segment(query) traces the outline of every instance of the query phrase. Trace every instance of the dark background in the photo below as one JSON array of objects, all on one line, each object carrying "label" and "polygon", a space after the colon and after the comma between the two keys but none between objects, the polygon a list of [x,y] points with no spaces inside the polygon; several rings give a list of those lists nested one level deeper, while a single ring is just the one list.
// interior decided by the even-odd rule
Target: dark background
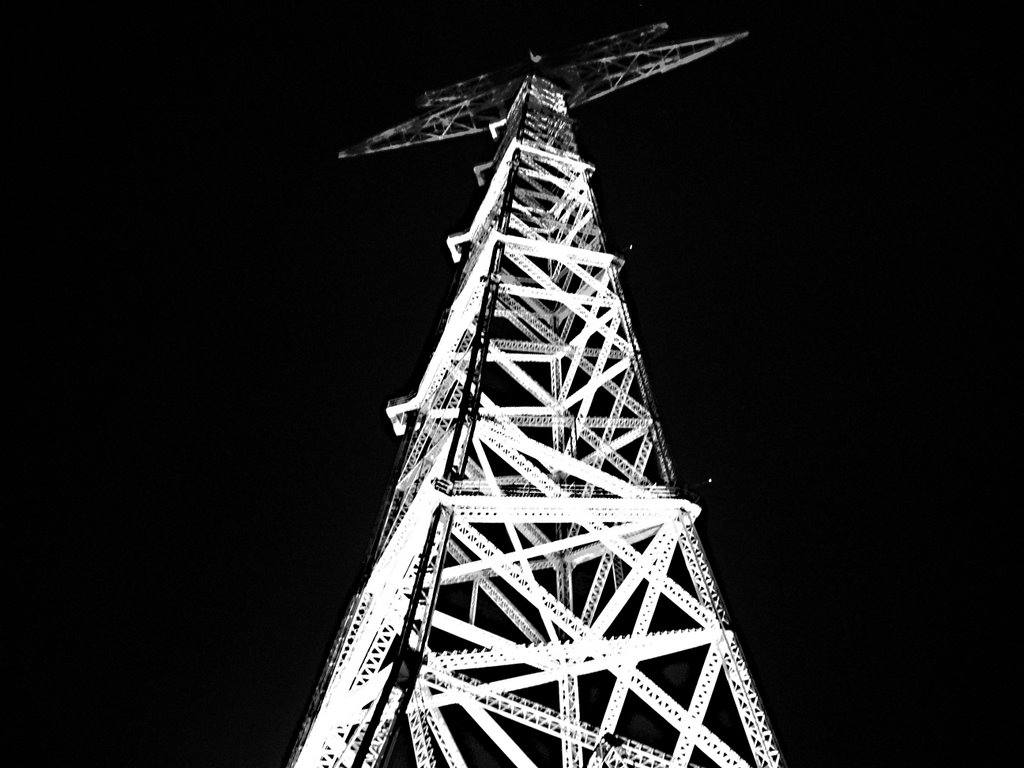
[{"label": "dark background", "polygon": [[609,242],[629,255],[623,277],[679,473],[692,484],[710,477],[699,527],[790,766],[933,765],[964,745],[981,755],[1002,716],[994,694],[1009,691],[1013,643],[998,612],[1012,571],[1009,510],[989,503],[990,478],[1005,468],[990,456],[1014,412],[997,387],[1013,360],[1010,326],[995,313],[990,241],[1012,230],[1007,199],[992,204],[982,160],[1005,152],[989,129],[991,80],[969,72],[964,19],[883,8],[767,8],[755,3],[618,3],[614,12],[520,2],[409,12],[381,3],[318,12],[247,5],[51,17],[40,23],[39,151],[29,154],[48,214],[32,233],[25,307],[14,313],[15,346],[31,353],[15,418],[32,435],[10,464],[29,492],[24,514],[7,523],[14,590],[33,596],[10,666],[28,682],[22,714],[28,727],[59,713],[43,743],[85,764],[272,768],[282,763],[364,553],[397,445],[383,414],[385,400],[413,390],[453,272],[443,238],[466,227],[481,196],[470,169],[493,152],[486,136],[338,162],[336,151],[413,115],[418,93],[541,53],[665,19],[671,40],[749,29],[751,37],[712,56],[578,109],[577,137],[589,160]]}]

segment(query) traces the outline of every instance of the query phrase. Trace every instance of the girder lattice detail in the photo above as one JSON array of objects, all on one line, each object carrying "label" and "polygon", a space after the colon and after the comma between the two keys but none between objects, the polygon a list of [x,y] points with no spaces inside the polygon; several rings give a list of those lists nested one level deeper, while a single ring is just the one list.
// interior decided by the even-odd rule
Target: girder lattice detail
[{"label": "girder lattice detail", "polygon": [[[418,767],[470,766],[489,750],[514,766],[780,766],[784,763],[694,526],[701,507],[677,482],[619,281],[620,258],[607,251],[590,179],[594,169],[579,156],[567,108],[711,52],[739,35],[654,47],[662,25],[588,44],[537,72],[513,68],[426,93],[420,102],[435,112],[378,136],[349,153],[372,151],[490,128],[499,142],[482,203],[468,231],[448,239],[459,272],[435,347],[416,391],[389,404],[386,410],[403,445],[368,568],[350,604],[290,758],[295,768],[383,766],[403,712]],[[733,730],[708,715],[715,708],[732,713]]]}]

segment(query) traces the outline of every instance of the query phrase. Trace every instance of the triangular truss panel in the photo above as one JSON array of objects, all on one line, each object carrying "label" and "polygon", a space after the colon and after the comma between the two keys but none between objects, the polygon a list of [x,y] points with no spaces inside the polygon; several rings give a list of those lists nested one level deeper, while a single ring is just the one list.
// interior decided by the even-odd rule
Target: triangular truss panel
[{"label": "triangular truss panel", "polygon": [[[288,764],[301,768],[384,766],[399,723],[406,719],[418,768],[504,763],[519,768],[538,766],[780,766],[784,763],[693,524],[701,508],[677,484],[620,284],[621,259],[607,251],[590,180],[594,168],[579,156],[566,105],[580,93],[536,72],[524,75],[511,96],[489,76],[425,95],[423,104],[449,110],[462,87],[474,99],[510,100],[489,126],[498,143],[480,208],[468,230],[448,240],[460,273],[431,357],[415,393],[389,404],[388,415],[404,442],[368,569],[350,605]],[[656,54],[650,43],[663,30],[656,27],[587,50],[596,57],[610,45],[631,44],[644,63]],[[714,39],[690,47],[706,53]]]}]

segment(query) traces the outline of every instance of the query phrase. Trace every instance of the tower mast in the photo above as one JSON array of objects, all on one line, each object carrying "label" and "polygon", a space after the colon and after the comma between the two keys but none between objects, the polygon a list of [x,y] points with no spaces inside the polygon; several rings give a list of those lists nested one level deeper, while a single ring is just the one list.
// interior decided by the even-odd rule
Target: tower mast
[{"label": "tower mast", "polygon": [[[537,766],[783,766],[782,757],[693,524],[701,511],[697,499],[678,484],[619,280],[622,258],[608,252],[589,178],[595,168],[580,156],[567,109],[705,55],[744,36],[734,35],[653,46],[666,26],[657,24],[427,93],[418,101],[428,112],[341,153],[343,158],[489,130],[498,142],[479,209],[469,229],[447,241],[459,271],[437,342],[416,391],[387,405],[387,413],[403,444],[375,541],[288,760],[289,768],[384,766],[404,714],[418,767],[475,765],[488,750],[518,768]],[[682,684],[670,686],[657,670],[684,660],[690,670]],[[725,706],[744,736],[733,739],[708,712]],[[629,724],[639,716],[659,723],[654,733],[638,733]]]}]

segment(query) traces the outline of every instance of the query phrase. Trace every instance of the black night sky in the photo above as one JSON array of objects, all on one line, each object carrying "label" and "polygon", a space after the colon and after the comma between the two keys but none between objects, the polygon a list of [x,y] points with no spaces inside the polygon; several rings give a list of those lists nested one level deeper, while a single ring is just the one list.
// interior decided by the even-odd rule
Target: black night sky
[{"label": "black night sky", "polygon": [[[955,37],[913,12],[768,7],[747,2],[619,3],[612,12],[511,1],[446,11],[373,3],[316,12],[248,4],[49,20],[45,128],[39,161],[58,249],[34,251],[30,289],[42,296],[12,326],[32,354],[24,419],[41,446],[18,455],[13,466],[24,478],[41,463],[43,480],[30,483],[31,534],[7,524],[19,581],[34,584],[27,644],[40,653],[23,716],[34,725],[54,710],[63,723],[47,746],[80,764],[276,768],[283,760],[364,553],[397,445],[382,412],[387,399],[412,391],[453,273],[444,237],[465,228],[480,198],[471,168],[492,155],[486,135],[339,162],[336,151],[413,115],[418,93],[541,53],[663,20],[672,40],[749,29],[749,38],[701,61],[578,109],[575,115],[611,246],[627,255],[626,288],[677,467],[691,484],[710,477],[700,529],[789,766],[933,765],[964,743],[983,751],[983,731],[956,735],[951,720],[984,707],[987,727],[1002,720],[991,699],[965,687],[972,674],[1008,693],[1008,669],[995,659],[1013,651],[994,605],[1010,574],[998,529],[979,530],[988,486],[969,457],[1010,429],[994,382],[1012,355],[985,315],[982,235],[1010,224],[971,193],[984,117],[966,106],[972,90],[950,58]],[[995,406],[999,419],[974,415],[978,403]]]}]

